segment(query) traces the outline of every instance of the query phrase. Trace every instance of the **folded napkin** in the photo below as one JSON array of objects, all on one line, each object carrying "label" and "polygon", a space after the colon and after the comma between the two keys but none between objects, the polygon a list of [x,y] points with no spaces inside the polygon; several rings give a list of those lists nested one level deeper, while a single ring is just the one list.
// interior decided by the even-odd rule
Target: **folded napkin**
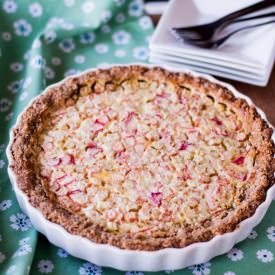
[{"label": "folded napkin", "polygon": [[[18,114],[28,103],[32,98],[43,90],[45,86],[59,80],[63,77],[94,66],[103,66],[107,63],[121,63],[146,61],[148,57],[147,44],[148,39],[152,32],[151,20],[143,14],[142,1],[108,0],[91,1],[63,0],[58,1],[28,0],[23,1],[5,0],[1,2],[0,13],[0,47],[1,51],[0,62],[0,123],[1,127],[0,146],[0,274],[13,274],[17,275],[34,274],[74,274],[87,275],[124,274],[114,269],[100,267],[88,262],[72,257],[63,249],[53,246],[40,234],[33,228],[28,218],[19,208],[6,172],[7,166],[7,160],[5,154],[5,148],[8,142],[9,129],[14,123]],[[275,226],[274,222],[275,210],[275,202],[271,208],[264,220],[250,235],[249,239],[239,245],[227,254],[216,258],[207,263],[193,266],[175,273],[200,275],[215,274],[272,274],[275,269]],[[128,271],[126,275],[142,275],[142,272]]]}]

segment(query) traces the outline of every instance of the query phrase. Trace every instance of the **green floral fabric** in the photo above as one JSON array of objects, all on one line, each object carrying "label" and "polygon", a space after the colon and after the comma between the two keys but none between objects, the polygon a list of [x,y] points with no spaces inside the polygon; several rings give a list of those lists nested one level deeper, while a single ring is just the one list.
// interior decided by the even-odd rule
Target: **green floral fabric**
[{"label": "green floral fabric", "polygon": [[[143,0],[46,0],[0,0],[0,123],[1,127],[0,142],[0,274],[71,274],[90,275],[110,274],[143,275],[143,273],[134,271],[123,272],[108,268],[98,266],[70,256],[66,251],[51,244],[33,228],[28,217],[20,210],[7,175],[7,160],[5,152],[9,137],[9,129],[15,122],[17,116],[33,97],[40,93],[46,86],[59,80],[66,76],[74,74],[90,67],[101,66],[112,63],[146,62],[148,58],[148,41],[153,30],[150,18],[143,13]],[[275,201],[260,225],[252,231],[247,240],[235,246],[231,251],[208,262],[197,265],[178,271],[167,270],[159,273],[190,274],[198,275],[219,274],[229,275],[240,274],[275,274]]]}]

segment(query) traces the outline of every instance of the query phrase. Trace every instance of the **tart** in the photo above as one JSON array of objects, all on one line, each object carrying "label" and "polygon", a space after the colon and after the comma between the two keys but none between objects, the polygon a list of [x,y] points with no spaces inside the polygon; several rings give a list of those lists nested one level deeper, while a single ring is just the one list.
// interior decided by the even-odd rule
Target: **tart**
[{"label": "tart", "polygon": [[140,66],[115,66],[109,69],[101,69],[70,78],[58,85],[49,88],[24,111],[13,133],[13,139],[10,150],[12,159],[10,166],[15,175],[20,189],[28,196],[29,202],[43,214],[45,218],[65,228],[69,233],[85,237],[96,243],[109,244],[123,249],[140,250],[156,250],[169,247],[182,248],[192,243],[210,241],[214,236],[234,231],[242,221],[253,215],[258,206],[265,200],[266,193],[273,183],[274,177],[274,145],[271,138],[272,130],[252,106],[242,99],[235,97],[227,88],[203,78],[184,73],[171,72],[157,67],[151,68]]}]

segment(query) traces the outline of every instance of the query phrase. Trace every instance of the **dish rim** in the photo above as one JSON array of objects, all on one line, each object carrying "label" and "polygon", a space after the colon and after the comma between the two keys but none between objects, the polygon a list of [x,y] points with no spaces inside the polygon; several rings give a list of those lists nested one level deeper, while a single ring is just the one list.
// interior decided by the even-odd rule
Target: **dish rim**
[{"label": "dish rim", "polygon": [[[237,243],[245,239],[256,225],[260,223],[269,207],[275,195],[275,185],[271,186],[267,191],[265,200],[258,206],[254,214],[250,217],[242,221],[234,231],[219,235],[206,242],[200,242],[194,243],[182,248],[166,248],[154,251],[143,251],[123,249],[107,244],[99,244],[78,235],[74,235],[68,232],[60,225],[52,222],[46,219],[41,212],[30,204],[27,195],[19,188],[15,174],[9,166],[12,161],[12,157],[10,151],[14,135],[12,130],[17,127],[22,115],[26,110],[37,98],[50,89],[68,81],[68,79],[74,78],[99,69],[99,68],[91,68],[74,75],[66,77],[62,80],[46,87],[42,92],[31,100],[24,109],[20,112],[14,125],[10,130],[10,139],[6,151],[8,162],[8,174],[21,209],[28,215],[34,227],[40,232],[45,235],[50,242],[66,250],[72,255],[94,263],[101,266],[107,266],[121,270],[152,271],[169,270],[180,269],[188,266],[205,262],[216,256],[227,252]],[[242,98],[246,100],[249,105],[254,105],[262,119],[264,119],[273,130],[272,139],[275,143],[275,135],[274,128],[268,120],[265,114],[260,108],[256,107],[252,100],[247,96],[242,94],[230,84],[220,81],[209,75],[195,72],[185,68],[173,68],[170,66],[154,64],[131,63],[129,64],[111,64],[100,68],[109,69],[115,66],[122,66],[126,67],[136,65],[150,68],[159,67],[171,72],[177,72],[190,74],[194,77],[200,77],[212,82],[223,86],[233,93],[235,97]]]}]

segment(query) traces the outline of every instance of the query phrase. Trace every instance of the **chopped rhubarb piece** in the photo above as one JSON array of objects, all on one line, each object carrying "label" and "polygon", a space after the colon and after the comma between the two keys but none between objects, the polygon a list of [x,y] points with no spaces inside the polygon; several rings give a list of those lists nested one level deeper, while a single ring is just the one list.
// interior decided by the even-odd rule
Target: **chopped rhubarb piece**
[{"label": "chopped rhubarb piece", "polygon": [[71,154],[67,154],[62,157],[64,158],[62,158],[65,164],[75,164],[75,159],[73,155]]},{"label": "chopped rhubarb piece", "polygon": [[183,142],[180,147],[179,150],[183,151],[187,149],[189,146],[189,145],[193,145],[191,143]]},{"label": "chopped rhubarb piece", "polygon": [[51,187],[52,191],[57,192],[61,189],[61,186],[57,180],[55,180],[52,185]]},{"label": "chopped rhubarb piece", "polygon": [[232,161],[234,164],[239,165],[243,165],[244,163],[245,157],[240,157]]},{"label": "chopped rhubarb piece", "polygon": [[103,122],[98,119],[96,119],[95,122],[95,124],[101,124],[99,125],[105,126],[107,124]]},{"label": "chopped rhubarb piece", "polygon": [[69,181],[65,183],[63,183],[64,188],[65,187],[69,187],[68,186],[75,182],[75,179]]},{"label": "chopped rhubarb piece", "polygon": [[159,94],[157,94],[157,97],[162,98],[167,98],[171,96],[167,93],[164,92],[164,91]]},{"label": "chopped rhubarb piece", "polygon": [[116,161],[120,164],[128,163],[127,162],[129,158],[129,154],[128,153],[124,151],[119,151],[121,152],[116,152],[114,155],[116,159]]},{"label": "chopped rhubarb piece", "polygon": [[229,135],[227,130],[226,129],[218,128],[213,130],[216,135],[220,135],[226,137]]},{"label": "chopped rhubarb piece", "polygon": [[92,155],[95,155],[103,151],[102,148],[98,147],[95,143],[90,143],[86,146],[85,151]]},{"label": "chopped rhubarb piece", "polygon": [[67,175],[65,172],[63,175],[55,179],[56,180],[60,180],[64,179]]},{"label": "chopped rhubarb piece", "polygon": [[55,167],[59,166],[62,162],[62,159],[60,158],[56,158],[51,160],[50,161],[50,165],[54,167]]},{"label": "chopped rhubarb piece", "polygon": [[102,124],[98,123],[95,122],[93,125],[92,133],[97,134],[101,131],[103,131],[104,127]]},{"label": "chopped rhubarb piece", "polygon": [[130,123],[134,116],[136,115],[135,112],[131,111],[133,112],[129,112],[127,116],[124,121],[126,125],[126,126]]},{"label": "chopped rhubarb piece", "polygon": [[75,189],[77,190],[68,191],[67,194],[68,196],[72,195],[83,192],[79,189]]},{"label": "chopped rhubarb piece", "polygon": [[213,121],[219,126],[223,125],[222,121],[215,117],[211,119]]},{"label": "chopped rhubarb piece", "polygon": [[89,149],[99,148],[96,146],[98,145],[94,143],[90,143],[86,146],[85,151],[87,151]]},{"label": "chopped rhubarb piece", "polygon": [[150,195],[150,197],[154,204],[158,207],[160,207],[162,203],[163,197],[163,196],[162,192],[151,192]]},{"label": "chopped rhubarb piece", "polygon": [[187,101],[186,98],[187,97],[181,96],[180,100],[181,104],[183,104],[185,106]]},{"label": "chopped rhubarb piece", "polygon": [[182,170],[182,173],[180,179],[185,180],[185,181],[189,179],[191,179],[191,178],[190,174],[188,170],[188,167],[185,165]]}]

